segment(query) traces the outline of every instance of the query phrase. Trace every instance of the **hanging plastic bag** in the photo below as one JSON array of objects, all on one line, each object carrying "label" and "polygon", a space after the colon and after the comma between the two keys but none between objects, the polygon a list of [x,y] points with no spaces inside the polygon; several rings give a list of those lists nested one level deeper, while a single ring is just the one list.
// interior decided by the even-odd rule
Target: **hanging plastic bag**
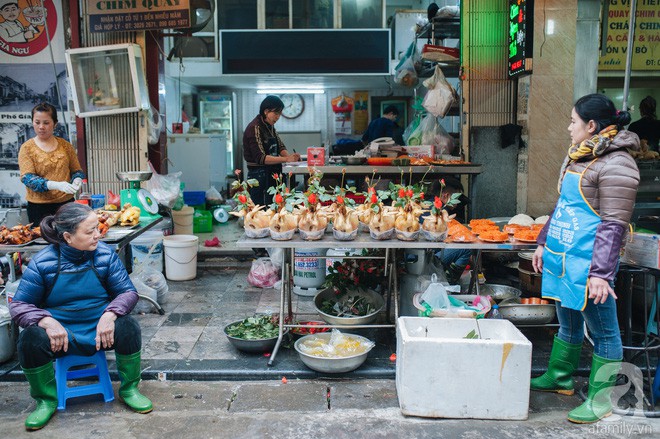
[{"label": "hanging plastic bag", "polygon": [[436,65],[434,74],[423,82],[423,85],[429,89],[424,98],[423,105],[428,112],[438,117],[444,117],[458,97],[456,92],[446,79],[440,67]]},{"label": "hanging plastic bag", "polygon": [[394,82],[403,86],[409,87],[413,87],[418,84],[418,77],[416,69],[419,65],[421,59],[417,47],[416,42],[414,39],[404,55],[395,68],[394,75]]},{"label": "hanging plastic bag", "polygon": [[165,175],[158,174],[151,163],[152,162],[148,162],[150,168],[152,172],[152,177],[147,182],[147,188],[151,193],[158,204],[171,208],[173,207],[179,195],[180,185],[180,178],[182,174],[180,171]]},{"label": "hanging plastic bag", "polygon": [[[410,139],[415,131],[419,125],[421,121],[421,117],[414,117],[411,123],[407,126],[402,135],[402,137],[406,145],[418,145],[422,143],[410,143]],[[413,139],[413,142],[415,142],[415,139]]]},{"label": "hanging plastic bag", "polygon": [[250,284],[256,287],[263,288],[271,288],[279,279],[279,270],[273,263],[270,258],[259,258],[254,261],[253,262],[247,279]]},{"label": "hanging plastic bag", "polygon": [[408,139],[408,145],[434,145],[435,155],[445,154],[451,154],[455,147],[453,138],[450,136],[438,122],[437,118],[429,112],[421,121],[415,130],[410,135]]}]

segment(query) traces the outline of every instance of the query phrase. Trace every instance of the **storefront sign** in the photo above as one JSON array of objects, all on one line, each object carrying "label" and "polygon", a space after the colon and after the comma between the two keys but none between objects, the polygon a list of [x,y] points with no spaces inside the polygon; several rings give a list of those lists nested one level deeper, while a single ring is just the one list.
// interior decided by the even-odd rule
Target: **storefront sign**
[{"label": "storefront sign", "polygon": [[532,67],[532,59],[533,13],[533,0],[509,0],[509,27],[508,31],[509,35],[508,66],[509,77],[512,77],[527,73],[531,73]]},{"label": "storefront sign", "polygon": [[[632,49],[632,57],[631,70],[657,70],[660,66],[660,0],[638,0],[636,8],[634,42]],[[606,26],[607,30],[606,54],[599,59],[599,70],[625,70],[627,51],[630,10],[630,0],[609,0],[609,7]]]},{"label": "storefront sign", "polygon": [[190,27],[190,0],[87,0],[87,6],[89,21],[89,28],[91,32],[141,31]]}]

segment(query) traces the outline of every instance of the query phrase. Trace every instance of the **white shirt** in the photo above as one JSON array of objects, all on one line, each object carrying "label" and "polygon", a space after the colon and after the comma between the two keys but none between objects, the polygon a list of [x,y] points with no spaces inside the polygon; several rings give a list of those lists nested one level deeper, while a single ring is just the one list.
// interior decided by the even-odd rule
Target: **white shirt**
[{"label": "white shirt", "polygon": [[1,38],[8,42],[28,42],[24,35],[27,29],[18,21],[3,21],[0,25],[0,38]]}]

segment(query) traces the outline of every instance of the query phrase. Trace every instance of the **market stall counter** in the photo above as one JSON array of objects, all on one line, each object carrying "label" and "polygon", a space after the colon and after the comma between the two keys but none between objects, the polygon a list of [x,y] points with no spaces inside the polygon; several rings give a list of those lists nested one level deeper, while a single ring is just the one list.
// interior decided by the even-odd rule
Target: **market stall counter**
[{"label": "market stall counter", "polygon": [[[286,330],[294,328],[336,328],[336,325],[315,326],[295,324],[291,303],[293,278],[293,269],[296,250],[316,248],[329,249],[347,247],[355,249],[385,249],[384,256],[378,258],[383,260],[387,294],[386,323],[382,324],[348,325],[341,325],[340,328],[394,328],[396,323],[391,323],[390,314],[392,302],[394,309],[394,321],[399,317],[398,302],[398,282],[396,270],[396,249],[427,249],[431,248],[468,249],[474,252],[478,261],[482,251],[519,251],[532,250],[536,248],[536,244],[514,241],[502,243],[491,243],[480,241],[468,243],[429,242],[421,240],[415,241],[401,241],[396,239],[380,240],[373,239],[367,234],[358,234],[355,240],[347,241],[336,240],[331,233],[326,233],[322,239],[314,241],[303,240],[299,235],[295,235],[291,240],[280,241],[269,238],[253,239],[243,235],[235,244],[240,248],[283,248],[284,260],[282,266],[282,285],[280,290],[279,333],[277,342],[267,365],[272,366]],[[347,259],[358,258],[376,259],[372,256],[347,256],[341,257]],[[473,278],[477,279],[478,265],[473,272]],[[473,282],[478,295],[478,282]],[[326,256],[318,256],[318,259],[326,259]],[[287,306],[287,311],[285,315],[285,302]]]}]

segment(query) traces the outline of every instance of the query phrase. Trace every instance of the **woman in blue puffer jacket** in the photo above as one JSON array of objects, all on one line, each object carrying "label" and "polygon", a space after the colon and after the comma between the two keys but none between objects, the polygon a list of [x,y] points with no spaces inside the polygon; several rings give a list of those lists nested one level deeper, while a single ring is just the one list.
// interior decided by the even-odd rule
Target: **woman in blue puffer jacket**
[{"label": "woman in blue puffer jacket", "polygon": [[91,356],[99,350],[115,349],[117,367],[121,381],[119,396],[133,411],[146,414],[152,410],[152,401],[139,393],[141,333],[139,323],[129,315],[139,298],[125,268],[114,251],[100,240],[97,216],[87,205],[68,203],[59,208],[54,216],[47,216],[41,223],[42,236],[51,244],[32,258],[9,307],[13,320],[24,329],[19,336],[18,345],[19,362],[30,385],[31,396],[37,401],[37,408],[25,419],[26,430],[36,430],[45,426],[57,408],[57,395],[53,364],[53,359],[70,354]]}]

